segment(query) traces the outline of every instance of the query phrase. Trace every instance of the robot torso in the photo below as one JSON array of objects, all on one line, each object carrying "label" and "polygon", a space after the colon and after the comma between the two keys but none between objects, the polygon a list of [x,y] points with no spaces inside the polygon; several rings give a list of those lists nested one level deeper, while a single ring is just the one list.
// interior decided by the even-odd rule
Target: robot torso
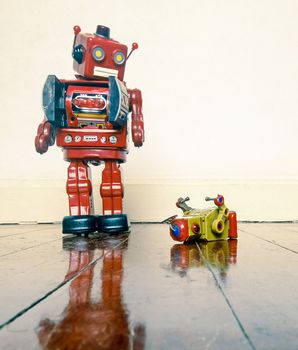
[{"label": "robot torso", "polygon": [[53,75],[48,77],[43,90],[43,107],[48,120],[55,126],[57,145],[65,149],[80,148],[89,149],[115,149],[127,152],[127,121],[129,110],[129,97],[125,84],[114,77],[110,77],[109,80],[98,81],[84,80],[59,80]]}]

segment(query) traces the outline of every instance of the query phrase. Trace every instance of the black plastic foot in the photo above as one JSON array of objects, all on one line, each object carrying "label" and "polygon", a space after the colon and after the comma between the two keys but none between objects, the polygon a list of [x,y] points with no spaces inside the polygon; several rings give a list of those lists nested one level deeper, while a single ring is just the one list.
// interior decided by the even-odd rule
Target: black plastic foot
[{"label": "black plastic foot", "polygon": [[61,231],[65,234],[87,235],[90,233],[96,232],[97,230],[97,218],[96,216],[88,215],[78,215],[74,216],[64,216],[62,224],[63,230]]},{"label": "black plastic foot", "polygon": [[98,223],[98,232],[109,233],[113,234],[127,232],[129,231],[130,225],[128,218],[126,214],[116,214],[114,215],[105,215],[99,216],[97,217]]}]

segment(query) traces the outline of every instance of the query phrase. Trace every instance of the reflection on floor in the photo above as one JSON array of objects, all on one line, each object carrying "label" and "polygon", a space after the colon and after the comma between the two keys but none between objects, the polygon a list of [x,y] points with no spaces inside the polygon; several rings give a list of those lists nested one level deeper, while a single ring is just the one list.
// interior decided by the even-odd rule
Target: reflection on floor
[{"label": "reflection on floor", "polygon": [[0,226],[1,289],[0,344],[3,349],[213,349],[297,349],[298,305],[297,265],[298,261],[298,224],[239,224],[239,241],[196,242],[187,245],[177,244],[170,239],[167,225],[157,224],[132,225],[131,234],[114,236],[92,235],[88,237],[62,236],[60,225],[20,225]]},{"label": "reflection on floor", "polygon": [[[45,319],[40,322],[38,332],[39,341],[43,348],[50,349],[79,349],[82,345],[82,338],[85,349],[129,349],[129,342],[133,342],[133,348],[143,349],[144,327],[140,325],[134,328],[132,339],[129,339],[130,334],[128,320],[128,314],[122,299],[121,289],[123,269],[122,258],[123,252],[127,247],[128,240],[126,236],[118,236],[111,240],[100,240],[77,237],[63,238],[63,248],[69,250],[69,268],[65,280],[70,281],[69,290],[69,301],[58,322]],[[101,299],[92,297],[92,290],[94,283],[94,270],[95,264],[93,251],[97,248],[102,250],[103,264],[101,274]]]}]

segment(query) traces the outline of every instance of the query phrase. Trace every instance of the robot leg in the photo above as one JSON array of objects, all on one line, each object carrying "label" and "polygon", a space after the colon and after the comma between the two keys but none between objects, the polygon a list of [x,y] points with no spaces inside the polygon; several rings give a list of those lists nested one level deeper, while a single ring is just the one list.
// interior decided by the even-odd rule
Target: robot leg
[{"label": "robot leg", "polygon": [[92,185],[89,176],[90,170],[88,166],[83,160],[72,159],[68,168],[67,192],[69,199],[69,209],[70,215],[63,218],[63,233],[82,234],[88,234],[97,230],[97,220],[93,213]]},{"label": "robot leg", "polygon": [[105,160],[105,167],[102,173],[102,183],[100,187],[100,193],[102,198],[103,216],[100,216],[98,221],[99,231],[103,232],[112,233],[127,232],[129,229],[129,224],[128,220],[127,215],[123,214],[122,211],[123,186],[121,180],[121,172],[120,167],[116,160]]}]

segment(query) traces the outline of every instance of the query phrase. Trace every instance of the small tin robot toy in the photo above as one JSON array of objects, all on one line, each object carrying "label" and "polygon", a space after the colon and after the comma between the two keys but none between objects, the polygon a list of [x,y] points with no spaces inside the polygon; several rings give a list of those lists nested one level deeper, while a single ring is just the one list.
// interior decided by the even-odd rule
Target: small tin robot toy
[{"label": "small tin robot toy", "polygon": [[[133,43],[129,54],[128,47],[110,38],[110,28],[98,25],[95,34],[82,33],[79,26],[74,26],[74,39],[72,53],[74,70],[77,74],[75,80],[67,80],[59,79],[54,75],[49,75],[45,83],[43,91],[43,106],[45,117],[43,122],[39,125],[35,142],[36,151],[41,154],[45,153],[56,141],[57,145],[63,149],[64,159],[69,162],[67,183],[66,188],[69,200],[69,216],[65,216],[63,220],[63,233],[76,234],[88,234],[96,231],[110,233],[124,232],[129,230],[129,223],[127,215],[123,214],[122,200],[123,196],[123,185],[121,179],[120,164],[125,162],[127,153],[128,116],[131,111],[131,128],[133,144],[137,147],[142,147],[144,140],[144,129],[141,91],[137,89],[128,89],[124,80],[124,75],[126,62],[133,50],[138,48],[137,44]],[[99,165],[105,163],[100,190],[102,201],[103,215],[94,215],[92,192],[92,187],[89,164]]]},{"label": "small tin robot toy", "polygon": [[229,238],[233,239],[237,239],[237,222],[236,213],[229,210],[225,205],[223,195],[218,195],[214,198],[206,197],[205,201],[213,201],[216,206],[211,208],[201,209],[196,209],[189,207],[186,203],[189,199],[189,197],[184,198],[179,198],[175,205],[183,211],[183,216],[175,216],[170,218],[170,234],[173,239],[177,241],[184,242],[195,240],[209,241],[224,240]]}]

